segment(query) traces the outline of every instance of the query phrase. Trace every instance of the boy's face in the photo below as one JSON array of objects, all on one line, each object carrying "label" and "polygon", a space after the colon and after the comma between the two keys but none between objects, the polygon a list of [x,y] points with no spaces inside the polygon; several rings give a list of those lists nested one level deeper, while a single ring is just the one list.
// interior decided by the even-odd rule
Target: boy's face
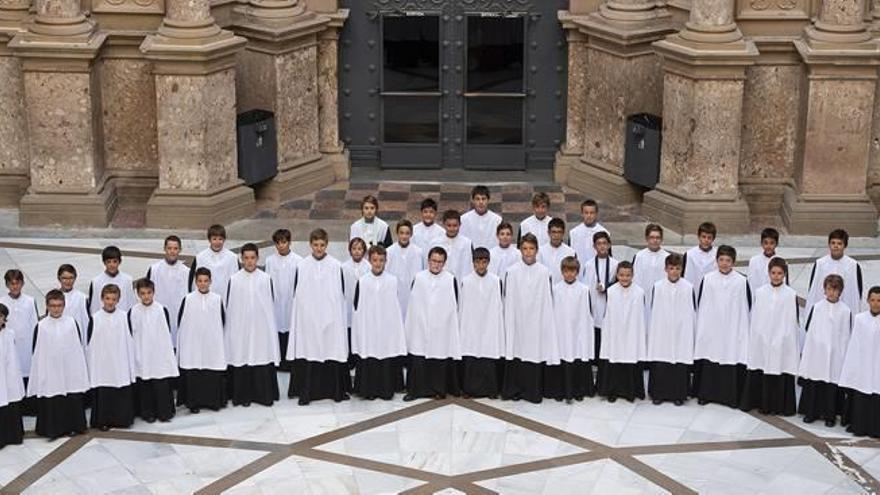
[{"label": "boy's face", "polygon": [[290,242],[286,239],[282,239],[275,243],[276,250],[279,255],[284,256],[288,255],[290,252]]},{"label": "boy's face", "polygon": [[474,271],[480,276],[485,276],[488,270],[490,260],[485,258],[481,258],[473,261]]},{"label": "boy's face", "polygon": [[472,197],[472,204],[474,209],[477,213],[481,215],[485,214],[488,209],[489,197],[481,194],[477,194]]},{"label": "boy's face", "polygon": [[678,281],[681,277],[682,271],[682,265],[665,265],[665,271],[667,275],[669,281],[674,283]]},{"label": "boy's face", "polygon": [[536,258],[538,250],[538,248],[534,243],[529,242],[527,243],[522,243],[520,250],[523,260],[526,264],[530,265],[536,262]]},{"label": "boy's face", "polygon": [[386,256],[378,253],[374,253],[370,255],[369,261],[373,274],[378,275],[384,271],[386,263]]},{"label": "boy's face", "polygon": [[60,318],[63,314],[65,306],[65,299],[52,299],[47,302],[47,311],[50,317],[56,318]]},{"label": "boy's face", "polygon": [[868,295],[868,302],[869,308],[872,314],[880,314],[880,294],[873,293]]},{"label": "boy's face", "polygon": [[497,233],[497,237],[500,247],[505,248],[509,247],[511,244],[513,239],[512,234],[512,230],[505,228]]},{"label": "boy's face", "polygon": [[407,226],[403,226],[397,229],[398,243],[403,247],[408,246],[411,240],[412,234],[412,230]]},{"label": "boy's face", "polygon": [[768,257],[775,255],[776,248],[778,243],[773,239],[768,237],[761,240],[761,244],[764,255]]},{"label": "boy's face", "polygon": [[213,235],[209,237],[209,241],[211,250],[215,252],[219,252],[222,250],[225,243],[225,237],[217,235]]},{"label": "boy's face", "polygon": [[600,238],[594,242],[594,248],[598,256],[604,258],[609,254],[611,245],[607,239],[603,238]]},{"label": "boy's face", "polygon": [[196,277],[196,285],[199,292],[205,294],[210,291],[211,279],[208,275],[200,275]]},{"label": "boy's face", "polygon": [[376,217],[377,209],[375,205],[371,203],[364,203],[362,206],[362,214],[364,218],[369,221],[373,220]]},{"label": "boy's face", "polygon": [[176,241],[170,241],[165,243],[164,249],[165,257],[166,262],[173,264],[177,261],[179,256],[180,250],[180,246]]},{"label": "boy's face", "polygon": [[460,227],[460,221],[456,219],[448,219],[444,221],[444,227],[446,231],[447,237],[452,238],[456,237],[459,233]]},{"label": "boy's face", "polygon": [[115,258],[111,258],[103,261],[105,268],[105,272],[110,275],[115,276],[119,271],[119,267],[121,260]]},{"label": "boy's face", "polygon": [[733,258],[726,255],[722,255],[717,258],[717,262],[718,268],[721,273],[725,274],[729,273],[732,269],[734,262]]},{"label": "boy's face", "polygon": [[436,275],[440,273],[443,269],[445,265],[446,260],[444,256],[438,253],[434,253],[429,256],[428,262],[428,267],[431,273]]},{"label": "boy's face", "polygon": [[845,248],[843,240],[839,239],[831,239],[829,242],[829,250],[832,258],[837,259],[843,256]]},{"label": "boy's face", "polygon": [[258,253],[249,250],[241,253],[242,265],[247,272],[252,272],[257,269]]},{"label": "boy's face", "polygon": [[317,239],[310,241],[310,247],[312,254],[315,259],[322,259],[326,255],[327,247],[327,242],[322,239]]},{"label": "boy's face", "polygon": [[421,219],[424,225],[428,226],[433,224],[435,220],[437,212],[434,208],[425,208],[421,210]]},{"label": "boy's face", "polygon": [[646,243],[648,248],[652,251],[656,251],[660,249],[663,239],[662,233],[655,231],[650,231],[646,236]]},{"label": "boy's face", "polygon": [[704,251],[710,250],[715,239],[715,236],[710,233],[700,232],[698,238],[699,247]]},{"label": "boy's face", "polygon": [[533,205],[533,212],[536,218],[540,220],[544,218],[547,214],[549,209],[549,204],[542,202]]},{"label": "boy's face", "polygon": [[146,287],[138,289],[137,293],[139,298],[141,302],[144,306],[148,306],[152,304],[154,299],[154,290]]},{"label": "boy's face", "polygon": [[578,275],[578,271],[574,269],[570,268],[562,269],[562,273],[564,281],[569,284],[574,283]]},{"label": "boy's face", "polygon": [[621,286],[625,287],[629,287],[631,285],[633,277],[633,273],[632,269],[628,268],[622,268],[617,271],[616,276],[617,280]]},{"label": "boy's face", "polygon": [[582,209],[582,217],[583,223],[590,226],[596,223],[598,216],[598,212],[596,207],[592,206],[583,206]]},{"label": "boy's face", "polygon": [[554,227],[549,229],[549,234],[551,245],[554,247],[559,247],[562,243],[565,234],[564,229],[558,227]]},{"label": "boy's face", "polygon": [[360,262],[363,258],[365,254],[365,250],[364,246],[360,243],[356,243],[351,246],[350,251],[350,255],[353,261]]},{"label": "boy's face", "polygon": [[67,292],[73,290],[76,281],[76,277],[73,273],[69,272],[62,272],[59,277],[59,281],[62,291]]},{"label": "boy's face", "polygon": [[785,280],[785,272],[782,267],[777,266],[773,266],[769,271],[769,275],[770,281],[773,286],[779,286],[783,284]]},{"label": "boy's face", "polygon": [[101,296],[102,305],[104,310],[108,312],[111,312],[115,310],[119,299],[119,295],[112,293],[108,293]]},{"label": "boy's face", "polygon": [[16,298],[20,296],[22,289],[24,284],[22,280],[16,280],[12,280],[6,283],[9,293],[9,295]]},{"label": "boy's face", "polygon": [[841,290],[835,287],[825,285],[824,289],[825,297],[830,302],[835,303],[839,301],[841,293]]}]

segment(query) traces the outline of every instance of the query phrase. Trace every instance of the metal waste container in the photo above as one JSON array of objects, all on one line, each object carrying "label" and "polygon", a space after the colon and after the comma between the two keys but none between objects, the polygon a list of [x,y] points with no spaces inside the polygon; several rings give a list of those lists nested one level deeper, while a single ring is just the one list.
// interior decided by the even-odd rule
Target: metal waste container
[{"label": "metal waste container", "polygon": [[266,110],[255,109],[237,115],[237,148],[239,177],[249,186],[265,181],[277,175],[278,164],[276,127],[273,113]]},{"label": "metal waste container", "polygon": [[661,147],[662,119],[657,116],[645,113],[628,116],[627,121],[624,167],[624,175],[627,180],[635,184],[649,188],[654,188],[659,180]]}]

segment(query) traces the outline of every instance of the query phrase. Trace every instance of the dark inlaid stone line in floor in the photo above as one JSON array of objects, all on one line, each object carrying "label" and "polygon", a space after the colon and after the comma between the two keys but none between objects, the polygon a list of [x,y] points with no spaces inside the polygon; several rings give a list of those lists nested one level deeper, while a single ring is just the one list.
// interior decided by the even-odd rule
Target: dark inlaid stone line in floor
[{"label": "dark inlaid stone line in floor", "polygon": [[92,435],[84,434],[65,440],[61,445],[44,457],[39,460],[29,468],[6,485],[0,489],[0,494],[18,494],[22,492],[64,461],[73,455],[88,443],[92,439]]}]

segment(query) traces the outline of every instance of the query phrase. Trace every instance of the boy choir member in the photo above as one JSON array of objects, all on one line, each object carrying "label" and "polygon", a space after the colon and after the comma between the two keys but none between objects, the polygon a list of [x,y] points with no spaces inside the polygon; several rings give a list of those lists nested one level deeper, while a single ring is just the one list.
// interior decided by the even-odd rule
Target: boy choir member
[{"label": "boy choir member", "polygon": [[377,216],[379,207],[378,199],[375,196],[369,195],[364,197],[361,203],[361,209],[362,217],[350,225],[350,231],[349,240],[360,238],[369,246],[380,245],[386,248],[392,244],[392,236],[388,224]]},{"label": "boy choir member", "polygon": [[[4,304],[10,312],[6,320],[7,332],[13,340],[17,354],[20,371],[25,388],[28,383],[32,358],[32,349],[34,330],[39,320],[36,302],[32,297],[23,293],[24,281],[24,275],[20,269],[10,269],[5,272],[4,277],[5,284],[8,290],[6,294],[0,297],[0,304]],[[25,414],[32,414],[30,399],[25,404]]]},{"label": "boy choir member", "polygon": [[417,245],[412,242],[413,226],[409,220],[403,219],[396,224],[397,242],[387,249],[387,264],[386,269],[388,273],[395,276],[397,280],[398,297],[402,316],[405,319],[412,283],[416,274],[425,269],[426,253]]},{"label": "boy choir member", "polygon": [[537,261],[538,249],[538,238],[532,234],[525,234],[520,242],[521,260],[509,268],[504,277],[504,314],[506,357],[502,393],[502,398],[509,400],[523,399],[535,403],[542,402],[544,377],[547,367],[560,364],[558,341],[555,329],[551,285],[550,271]]},{"label": "boy choir member", "polygon": [[303,406],[314,400],[331,399],[337,402],[348,399],[351,385],[348,363],[349,349],[347,340],[346,311],[343,270],[341,263],[327,253],[328,235],[323,229],[316,229],[309,234],[309,242],[311,253],[298,264],[294,285],[294,299],[292,319],[293,345],[288,347],[287,359],[293,361],[291,378],[288,393],[288,397],[299,397],[298,403]]},{"label": "boy choir member", "polygon": [[438,206],[435,200],[431,198],[425,198],[420,205],[420,213],[421,221],[413,226],[412,243],[421,248],[427,257],[428,250],[433,246],[436,238],[444,236],[445,232],[444,228],[435,221],[438,210]]},{"label": "boy choir member", "polygon": [[698,245],[688,249],[684,255],[683,267],[684,271],[682,276],[695,286],[699,285],[705,275],[717,269],[716,258],[717,248],[713,245],[717,235],[717,228],[712,222],[703,222],[698,227],[697,238],[698,236]]},{"label": "boy choir member", "polygon": [[488,270],[502,279],[508,268],[520,260],[521,255],[517,247],[513,242],[513,226],[508,222],[502,221],[496,229],[496,235],[498,244],[490,249],[490,262]]},{"label": "boy choir member", "polygon": [[594,346],[595,354],[594,359],[598,361],[601,344],[601,331],[603,324],[607,301],[606,290],[616,282],[616,270],[619,262],[611,256],[611,240],[608,231],[598,231],[593,237],[592,243],[595,256],[583,262],[580,278],[590,290],[594,327]]},{"label": "boy choir member", "polygon": [[598,203],[592,199],[587,199],[581,203],[580,208],[582,216],[582,222],[572,229],[569,234],[569,244],[574,250],[578,259],[582,264],[591,259],[596,255],[594,244],[595,234],[602,232],[608,232],[607,229],[598,222]]},{"label": "boy choir member", "polygon": [[473,244],[471,240],[460,233],[461,219],[460,214],[455,210],[446,210],[443,215],[442,222],[445,229],[445,235],[435,238],[432,247],[441,247],[446,254],[445,269],[453,275],[459,281],[473,270],[472,259]]},{"label": "boy choir member", "polygon": [[232,404],[247,407],[253,402],[269,407],[279,396],[276,368],[280,362],[278,334],[275,320],[273,287],[270,276],[257,268],[259,253],[257,246],[252,243],[245,243],[241,249],[241,269],[231,277],[229,282],[225,334]]},{"label": "boy choir member", "polygon": [[75,435],[86,431],[85,395],[90,388],[90,379],[82,343],[86,329],[79,329],[74,319],[63,315],[65,299],[60,290],[51,290],[46,295],[47,316],[38,323],[33,336],[33,359],[31,363],[30,378],[27,388],[27,396],[36,398],[36,434],[53,439],[66,435]]},{"label": "boy choir member", "polygon": [[120,291],[120,296],[117,304],[123,312],[127,312],[136,302],[133,286],[133,279],[130,275],[119,270],[122,259],[122,254],[119,248],[115,246],[107,246],[102,251],[102,261],[105,268],[103,272],[94,277],[90,284],[88,294],[88,304],[89,314],[92,315],[102,309],[103,303],[101,294],[104,286],[110,284],[115,284]]},{"label": "boy choir member", "polygon": [[787,263],[781,258],[772,258],[768,264],[769,283],[755,290],[748,341],[747,374],[739,407],[746,412],[756,408],[763,414],[774,414],[789,416],[796,414],[795,383],[799,361],[799,310],[796,291],[786,284]]},{"label": "boy choir member", "polygon": [[176,356],[169,336],[172,320],[168,308],[156,300],[155,285],[151,280],[145,278],[136,281],[135,286],[140,301],[128,311],[128,321],[134,344],[135,391],[138,416],[151,424],[157,419],[163,422],[171,421],[175,414],[175,407],[173,391],[174,382],[179,375]]},{"label": "boy choir member", "polygon": [[290,363],[286,361],[286,356],[291,326],[291,316],[293,297],[293,287],[296,268],[302,257],[291,251],[292,235],[289,229],[278,229],[273,233],[272,238],[276,251],[266,258],[265,269],[272,282],[274,301],[274,316],[278,333],[279,349],[282,362],[281,369],[289,371]]},{"label": "boy choir member", "polygon": [[578,280],[580,265],[575,256],[567,256],[560,261],[562,280],[555,284],[552,291],[554,320],[558,343],[560,364],[547,367],[544,377],[544,397],[569,402],[595,396],[592,365],[595,353],[594,346],[594,325],[590,292],[589,288]]},{"label": "boy choir member", "polygon": [[607,304],[603,330],[603,339],[598,370],[597,390],[599,395],[607,398],[608,402],[614,402],[620,397],[632,402],[636,398],[645,398],[642,364],[646,357],[646,333],[645,292],[641,287],[633,283],[633,268],[630,262],[620,262],[617,267],[617,282],[607,290]]},{"label": "boy choir member", "polygon": [[718,270],[705,275],[698,289],[698,302],[697,323],[694,350],[694,394],[701,405],[712,402],[734,407],[739,404],[740,394],[745,378],[748,352],[749,314],[752,299],[746,278],[732,269],[737,255],[734,247],[723,245],[716,251]]},{"label": "boy choir member", "polygon": [[194,414],[199,413],[201,408],[206,408],[216,411],[226,406],[227,400],[227,357],[224,339],[224,331],[226,316],[222,297],[217,293],[211,291],[211,271],[205,267],[200,267],[195,270],[194,281],[196,289],[187,295],[181,303],[178,315],[178,340],[177,345],[180,380],[177,401],[179,405],[184,405]]},{"label": "boy choir member", "polygon": [[111,428],[128,428],[133,424],[135,416],[134,385],[136,380],[134,346],[127,313],[119,307],[121,289],[114,284],[110,283],[103,286],[100,293],[102,308],[93,314],[88,333],[87,359],[92,397],[90,426],[105,431]]},{"label": "boy choir member", "polygon": [[482,246],[474,250],[473,257],[474,271],[461,281],[459,312],[459,318],[462,360],[461,362],[462,394],[467,397],[485,397],[496,398],[500,392],[504,368],[504,332],[502,288],[501,279],[495,274],[489,272],[490,258],[490,251]]},{"label": "boy choir member", "polygon": [[525,235],[530,234],[535,235],[540,247],[549,242],[549,223],[552,217],[548,215],[550,204],[550,199],[548,194],[544,192],[537,192],[533,197],[531,202],[533,214],[525,219],[520,223],[519,232],[517,238],[517,245],[520,246]]},{"label": "boy choir member", "polygon": [[[61,291],[64,295],[65,299],[64,315],[72,317],[83,332],[88,328],[88,324],[90,319],[90,314],[88,310],[88,300],[86,294],[79,290],[75,289],[75,283],[78,275],[76,268],[69,264],[61,264],[58,269],[57,276]],[[83,339],[83,346],[85,349],[85,342]]]},{"label": "boy choir member", "polygon": [[176,345],[177,339],[177,323],[176,318],[182,301],[189,291],[189,285],[188,281],[190,269],[179,257],[182,246],[180,238],[172,234],[164,239],[164,259],[153,263],[147,271],[146,278],[153,282],[155,288],[154,293],[154,299],[168,310],[169,314],[175,316],[170,321],[170,341]]},{"label": "boy choir member", "polygon": [[764,285],[770,282],[769,277],[768,265],[771,259],[777,257],[776,250],[779,240],[779,233],[776,229],[770,228],[764,228],[761,233],[760,240],[762,252],[753,256],[749,261],[747,276],[750,288],[755,291]]},{"label": "boy choir member", "polygon": [[474,248],[482,247],[489,249],[497,245],[496,234],[496,229],[502,221],[502,217],[489,209],[490,192],[487,186],[478,185],[472,189],[471,194],[472,209],[461,216],[461,234],[471,240]]},{"label": "boy choir member", "polygon": [[410,303],[405,322],[405,329],[409,358],[407,368],[405,402],[421,398],[443,398],[447,395],[459,396],[460,392],[459,366],[461,358],[458,315],[458,281],[452,273],[444,268],[447,261],[447,253],[442,247],[436,246],[428,252],[428,269],[417,274],[413,283]]},{"label": "boy choir member", "polygon": [[391,400],[395,393],[404,389],[402,365],[407,353],[406,340],[398,293],[398,279],[385,269],[387,256],[385,248],[381,246],[372,246],[367,253],[371,270],[360,278],[355,288],[352,328],[352,352],[356,357],[356,362],[353,393],[368,400],[378,399]]},{"label": "boy choir member", "polygon": [[650,318],[648,323],[647,346],[647,360],[649,367],[648,394],[655,405],[669,400],[680,407],[687,400],[690,384],[690,369],[693,364],[694,340],[696,317],[696,293],[693,285],[681,276],[683,269],[683,257],[675,252],[668,255],[665,261],[666,278],[655,283],[652,289]]},{"label": "boy choir member", "polygon": [[211,274],[210,289],[222,297],[224,304],[227,300],[228,281],[239,269],[238,257],[230,250],[224,247],[227,238],[226,230],[222,225],[214,224],[207,229],[207,238],[209,242],[209,247],[199,252],[194,259],[190,268],[190,274],[189,287],[190,291],[194,290],[193,286],[196,270],[201,267],[207,268]]},{"label": "boy choir member", "polygon": [[563,220],[558,218],[552,218],[549,223],[548,228],[549,242],[539,247],[538,260],[550,271],[553,285],[562,281],[561,263],[564,258],[569,257],[576,257],[575,249],[563,243],[563,239],[565,234],[565,224]]},{"label": "boy choir member", "polygon": [[838,384],[852,328],[852,312],[841,296],[846,287],[846,283],[840,275],[833,274],[826,276],[822,283],[825,293],[825,299],[814,304],[808,314],[805,328],[806,336],[798,371],[798,382],[801,386],[801,394],[797,412],[804,415],[804,422],[811,423],[817,419],[822,419],[828,427],[833,427],[836,423],[837,415],[842,412],[844,396]]},{"label": "boy choir member", "polygon": [[662,227],[656,224],[648,224],[645,229],[645,238],[647,247],[637,252],[632,262],[633,270],[633,282],[647,292],[651,290],[656,282],[666,278],[665,269],[665,261],[669,252],[662,248],[663,235],[663,231]]},{"label": "boy choir member", "polygon": [[841,276],[844,282],[843,291],[840,297],[854,315],[860,312],[863,292],[863,283],[861,265],[856,261],[844,253],[848,244],[849,236],[845,230],[837,229],[831,232],[828,237],[829,254],[817,259],[812,268],[805,308],[808,314],[813,305],[823,299],[823,283],[828,274],[835,274]]},{"label": "boy choir member", "polygon": [[344,278],[344,288],[346,303],[346,324],[350,334],[353,307],[354,289],[359,278],[370,270],[370,265],[366,257],[367,245],[365,241],[358,237],[349,240],[348,246],[349,258],[342,263],[342,267]]},{"label": "boy choir member", "polygon": [[21,402],[24,397],[24,387],[13,334],[6,326],[6,320],[10,310],[4,305],[0,303],[0,448],[8,445],[19,444],[23,442],[24,431],[22,419]]},{"label": "boy choir member", "polygon": [[857,315],[854,319],[852,332],[842,368],[839,383],[846,391],[846,403],[842,420],[848,431],[857,436],[869,435],[873,437],[880,437],[880,287],[875,286],[868,290],[868,310]]}]

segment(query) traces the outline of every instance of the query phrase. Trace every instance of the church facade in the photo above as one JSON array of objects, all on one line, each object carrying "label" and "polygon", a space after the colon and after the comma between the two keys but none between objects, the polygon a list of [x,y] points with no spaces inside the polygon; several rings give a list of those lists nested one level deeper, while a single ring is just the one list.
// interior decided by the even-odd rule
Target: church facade
[{"label": "church facade", "polygon": [[[748,231],[755,218],[780,218],[791,233],[822,234],[837,226],[859,235],[876,235],[880,185],[880,101],[877,97],[880,26],[880,2],[868,5],[862,0],[301,0],[0,0],[0,206],[19,208],[21,225],[105,226],[121,204],[145,209],[147,227],[195,228],[252,215],[257,200],[279,202],[346,179],[353,167],[519,170],[553,169],[557,182],[614,204],[641,203],[644,214],[678,231],[691,232],[704,220],[713,220],[726,232]],[[274,112],[277,137],[278,175],[253,189],[237,177],[236,116],[255,108]],[[647,192],[623,178],[628,116],[643,113],[660,116],[663,124],[659,184]]]}]

